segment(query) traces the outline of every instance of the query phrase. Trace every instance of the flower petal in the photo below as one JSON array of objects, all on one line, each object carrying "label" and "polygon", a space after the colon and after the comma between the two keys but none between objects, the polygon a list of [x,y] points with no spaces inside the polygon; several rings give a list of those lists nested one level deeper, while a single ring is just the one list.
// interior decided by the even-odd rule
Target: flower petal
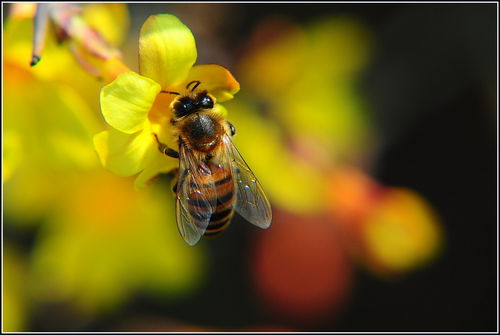
[{"label": "flower petal", "polygon": [[177,85],[185,79],[196,60],[197,56],[196,46],[194,38],[191,32],[177,17],[167,14],[151,15],[141,28],[139,46],[139,53],[140,73],[158,82],[164,88]]},{"label": "flower petal", "polygon": [[189,83],[196,80],[202,82],[199,86],[200,89],[204,89],[213,95],[214,95],[218,102],[226,101],[232,99],[234,95],[240,90],[240,85],[233,76],[229,70],[217,64],[206,64],[202,65],[197,65],[192,68],[185,82],[184,88]]},{"label": "flower petal", "polygon": [[148,159],[157,150],[150,129],[146,129],[136,134],[130,135],[114,130],[104,131],[94,136],[94,146],[100,158],[102,165],[112,172],[122,176],[131,176],[143,170]]},{"label": "flower petal", "polygon": [[157,96],[161,89],[160,85],[149,78],[143,77],[133,72],[128,72],[120,75],[112,82],[101,89],[101,109],[106,122],[116,129],[129,134],[136,132],[142,129],[147,118],[147,115]]}]

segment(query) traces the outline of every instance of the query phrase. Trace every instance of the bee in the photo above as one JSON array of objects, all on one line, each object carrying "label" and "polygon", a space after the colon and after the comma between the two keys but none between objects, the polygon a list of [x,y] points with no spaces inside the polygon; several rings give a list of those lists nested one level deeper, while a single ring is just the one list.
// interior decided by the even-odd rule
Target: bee
[{"label": "bee", "polygon": [[154,134],[159,150],[165,155],[179,159],[179,166],[173,190],[176,196],[176,218],[179,231],[184,240],[191,246],[195,245],[202,236],[216,236],[225,230],[230,224],[235,210],[249,222],[263,229],[267,229],[271,225],[272,215],[271,208],[261,185],[234,145],[231,138],[235,135],[236,129],[231,123],[213,111],[216,99],[205,90],[195,90],[201,83],[193,80],[185,89],[193,88],[185,95],[175,92],[161,91],[178,96],[171,103],[173,133],[179,146],[177,151],[160,142],[158,136]]}]

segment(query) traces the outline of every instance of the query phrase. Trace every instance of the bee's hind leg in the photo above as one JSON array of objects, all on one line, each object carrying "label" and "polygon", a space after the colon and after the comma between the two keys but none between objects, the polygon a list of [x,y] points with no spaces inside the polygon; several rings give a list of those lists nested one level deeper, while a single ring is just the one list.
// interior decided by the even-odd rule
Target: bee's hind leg
[{"label": "bee's hind leg", "polygon": [[169,147],[165,144],[160,142],[156,133],[152,133],[155,138],[158,144],[158,147],[159,151],[167,156],[174,158],[179,158],[179,153],[173,149]]},{"label": "bee's hind leg", "polygon": [[173,175],[174,176],[172,180],[172,190],[174,194],[177,194],[178,185],[179,177],[179,169],[177,168],[171,171],[171,172]]}]

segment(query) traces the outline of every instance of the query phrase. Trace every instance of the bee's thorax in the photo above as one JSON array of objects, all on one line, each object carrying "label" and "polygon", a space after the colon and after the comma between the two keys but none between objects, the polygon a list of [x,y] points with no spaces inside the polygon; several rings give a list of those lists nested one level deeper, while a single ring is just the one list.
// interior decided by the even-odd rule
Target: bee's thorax
[{"label": "bee's thorax", "polygon": [[181,132],[185,141],[189,143],[190,147],[195,150],[207,153],[216,148],[220,140],[220,135],[222,128],[219,121],[213,118],[210,114],[204,113],[195,113],[188,116],[183,122]]}]

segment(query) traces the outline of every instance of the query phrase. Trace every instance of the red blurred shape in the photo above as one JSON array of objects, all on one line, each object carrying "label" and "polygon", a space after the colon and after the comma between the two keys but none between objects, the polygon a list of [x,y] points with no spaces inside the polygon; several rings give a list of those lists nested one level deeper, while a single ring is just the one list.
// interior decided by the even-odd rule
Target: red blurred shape
[{"label": "red blurred shape", "polygon": [[253,253],[253,273],[256,289],[266,309],[281,318],[292,324],[304,326],[322,322],[334,317],[349,291],[352,274],[351,265],[346,252],[334,226],[326,216],[301,216],[282,211],[274,211],[273,226],[267,231],[258,236]]},{"label": "red blurred shape", "polygon": [[363,221],[383,197],[387,190],[381,185],[369,176],[359,169],[354,167],[338,167],[332,174],[329,181],[329,185],[327,193],[327,197],[330,205],[329,210],[334,219],[336,224],[342,232],[346,244],[355,257],[360,257],[360,246],[364,244],[363,237]]}]

